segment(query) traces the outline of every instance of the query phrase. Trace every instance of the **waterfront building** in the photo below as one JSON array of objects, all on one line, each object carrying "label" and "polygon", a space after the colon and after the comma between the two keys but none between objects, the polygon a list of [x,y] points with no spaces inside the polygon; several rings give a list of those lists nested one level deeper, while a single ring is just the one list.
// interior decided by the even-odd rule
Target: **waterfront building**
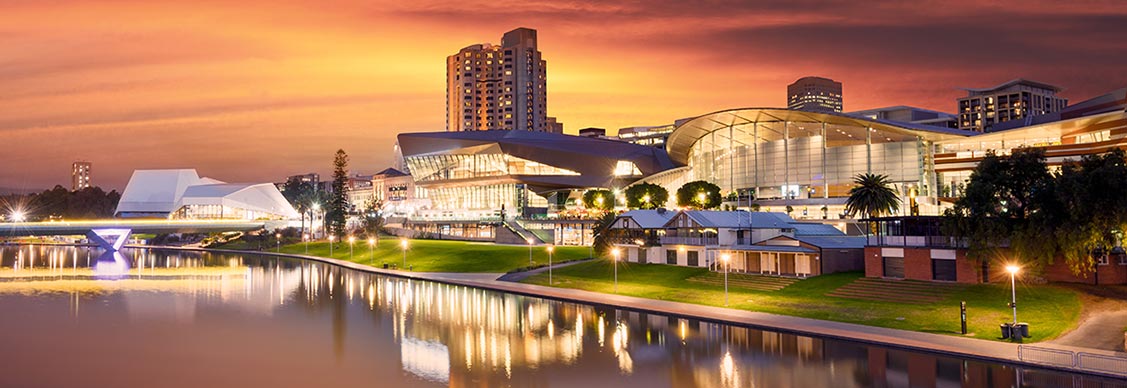
[{"label": "waterfront building", "polygon": [[228,183],[200,176],[194,169],[176,169],[172,170],[134,170],[115,212],[115,217],[128,218],[199,219],[230,219],[253,220],[266,219],[277,220],[296,219],[300,216],[272,183]]},{"label": "waterfront building", "polygon": [[[533,131],[476,131],[470,132],[407,133],[399,135],[398,139],[416,186],[425,191],[431,207],[419,210],[409,218],[411,223],[432,233],[442,234],[443,230],[459,231],[476,228],[480,225],[505,226],[496,230],[512,231],[521,238],[514,240],[521,244],[526,239],[545,242],[589,244],[593,221],[560,215],[561,210],[578,206],[583,192],[592,188],[620,189],[644,176],[653,174],[675,167],[664,150],[610,140]],[[494,233],[491,228],[491,237],[500,238],[500,232]],[[483,238],[479,232],[474,237]]]},{"label": "waterfront building", "polygon": [[833,226],[815,222],[798,222],[784,213],[773,212],[719,211],[676,211],[659,209],[655,210],[632,210],[619,215],[610,226],[609,240],[623,252],[623,259],[632,262],[664,264],[695,267],[705,267],[715,270],[722,270],[720,258],[725,255],[729,256],[728,270],[739,273],[753,273],[804,277],[844,271],[855,271],[863,269],[863,250],[866,240],[864,236],[849,236]]},{"label": "waterfront building", "polygon": [[[991,132],[980,132],[838,114],[779,109],[733,109],[706,114],[683,122],[670,136],[665,148],[673,162],[684,167],[668,170],[640,180],[661,185],[672,193],[684,183],[695,180],[707,180],[720,186],[730,206],[748,207],[747,198],[754,197],[754,202],[765,211],[789,209],[800,219],[845,219],[844,206],[853,178],[862,173],[885,174],[902,200],[901,215],[937,215],[957,197],[961,195],[972,170],[988,151],[1004,155],[1019,147],[1040,147],[1045,149],[1048,165],[1058,166],[1066,160],[1104,151],[1111,147],[1127,148],[1127,89],[1121,89],[1060,110],[1019,122],[1005,123]],[[675,207],[675,197],[666,206]]]},{"label": "waterfront building", "polygon": [[908,106],[896,106],[877,108],[847,113],[848,115],[866,118],[873,120],[880,120],[933,126],[951,128],[958,128],[958,119],[956,115],[948,113]]},{"label": "waterfront building", "polygon": [[72,191],[78,191],[92,186],[91,179],[91,163],[86,161],[77,161],[72,164]]},{"label": "waterfront building", "polygon": [[828,78],[809,76],[798,79],[787,87],[787,109],[816,112],[842,112],[843,100],[841,83]]},{"label": "waterfront building", "polygon": [[426,198],[425,191],[417,188],[411,175],[394,168],[388,168],[373,175],[371,181],[375,198],[380,203],[385,215],[397,217],[403,217],[413,214],[418,210],[428,208],[431,203]]},{"label": "waterfront building", "polygon": [[990,88],[964,88],[968,95],[958,99],[958,128],[979,132],[993,132],[996,124],[1015,120],[1020,121],[1036,116],[1063,110],[1067,105],[1067,100],[1056,96],[1062,89],[1054,85],[1023,79],[1015,79]]},{"label": "waterfront building", "polygon": [[562,133],[562,124],[547,118],[546,65],[537,46],[537,30],[525,28],[518,28],[504,34],[500,45],[485,43],[468,46],[447,58],[447,131],[510,130],[540,131]]}]

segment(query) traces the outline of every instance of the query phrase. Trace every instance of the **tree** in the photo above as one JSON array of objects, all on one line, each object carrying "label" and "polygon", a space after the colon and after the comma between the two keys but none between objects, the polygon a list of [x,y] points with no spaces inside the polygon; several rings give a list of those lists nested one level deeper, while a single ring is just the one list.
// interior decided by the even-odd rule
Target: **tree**
[{"label": "tree", "polygon": [[[300,179],[290,179],[284,184],[282,194],[299,213],[301,216],[301,230],[305,232],[305,215],[312,210],[314,192],[318,190],[313,183],[304,181]],[[312,217],[310,217],[311,222],[312,224]]]},{"label": "tree", "polygon": [[378,238],[378,234],[383,225],[384,221],[381,210],[382,205],[380,201],[379,201],[374,198],[368,200],[363,211],[362,218],[363,222],[362,227],[366,235],[373,238]]},{"label": "tree", "polygon": [[601,189],[593,189],[586,191],[583,195],[583,200],[584,206],[588,209],[607,211],[613,209],[615,200],[612,191]]},{"label": "tree", "polygon": [[343,149],[338,149],[335,155],[333,163],[334,170],[333,171],[332,192],[329,199],[327,220],[326,220],[330,233],[338,237],[338,240],[343,237],[346,231],[346,218],[349,207],[347,199],[348,181],[348,164],[349,158]]},{"label": "tree", "polygon": [[718,208],[722,202],[719,186],[704,180],[699,180],[683,184],[677,191],[677,206],[698,209],[711,209]]},{"label": "tree", "polygon": [[1085,156],[1079,162],[1063,164],[1053,191],[1055,195],[1049,206],[1056,206],[1055,211],[1046,211],[1045,217],[1039,217],[1035,228],[1054,228],[1056,252],[1063,256],[1072,271],[1077,274],[1086,274],[1094,271],[1097,257],[1105,254],[1120,244],[1123,233],[1127,230],[1127,198],[1123,194],[1127,188],[1127,155],[1121,149],[1114,149],[1106,154]]},{"label": "tree", "polygon": [[597,255],[603,255],[607,252],[611,245],[610,236],[611,238],[612,231],[611,227],[618,216],[612,212],[605,212],[598,220],[597,224],[593,228],[593,233],[592,248]]},{"label": "tree", "polygon": [[1051,261],[1055,253],[1053,225],[1057,218],[1053,196],[1054,178],[1049,172],[1041,149],[1017,149],[1009,156],[998,156],[992,152],[988,153],[971,174],[962,196],[953,207],[945,212],[944,228],[946,232],[967,243],[969,259],[986,260],[994,255],[994,249],[1008,245],[1018,257]]},{"label": "tree", "polygon": [[888,176],[868,173],[857,174],[854,180],[855,186],[850,190],[845,209],[850,216],[854,216],[859,213],[871,218],[875,218],[883,214],[895,212],[899,207],[900,200],[888,181]]},{"label": "tree", "polygon": [[631,209],[654,209],[660,207],[664,207],[668,199],[668,191],[662,186],[650,183],[640,183],[628,187],[625,192],[627,207]]}]

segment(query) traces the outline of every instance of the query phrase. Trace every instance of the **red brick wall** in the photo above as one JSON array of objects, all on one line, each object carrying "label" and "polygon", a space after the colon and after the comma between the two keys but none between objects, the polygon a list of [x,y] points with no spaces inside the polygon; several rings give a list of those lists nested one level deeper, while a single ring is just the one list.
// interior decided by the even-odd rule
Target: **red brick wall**
[{"label": "red brick wall", "polygon": [[957,282],[972,284],[981,283],[981,264],[977,261],[969,260],[966,256],[966,250],[962,249],[956,250],[956,260]]},{"label": "red brick wall", "polygon": [[[1096,284],[1097,277],[1095,273],[1089,273],[1084,276],[1078,276],[1073,274],[1063,258],[1058,258],[1053,264],[1046,267],[1044,271],[1044,277],[1048,280],[1054,282],[1066,282],[1075,283]],[[1127,284],[1127,265],[1119,265],[1116,258],[1111,258],[1108,265],[1097,265],[1096,268],[1098,275],[1099,284]]]},{"label": "red brick wall", "polygon": [[879,277],[883,276],[883,263],[881,255],[881,247],[866,247],[864,250],[865,277]]},{"label": "red brick wall", "polygon": [[932,274],[930,248],[904,248],[905,279],[929,281],[932,280]]}]

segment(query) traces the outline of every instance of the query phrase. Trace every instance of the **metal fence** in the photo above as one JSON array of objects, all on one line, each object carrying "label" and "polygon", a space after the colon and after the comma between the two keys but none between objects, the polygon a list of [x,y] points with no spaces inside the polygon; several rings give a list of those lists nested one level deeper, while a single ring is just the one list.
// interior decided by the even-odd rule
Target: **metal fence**
[{"label": "metal fence", "polygon": [[1019,360],[1032,363],[1064,367],[1123,376],[1127,376],[1127,357],[1121,356],[1113,356],[1083,352],[1074,352],[1067,350],[1024,345],[1018,345],[1018,356]]}]

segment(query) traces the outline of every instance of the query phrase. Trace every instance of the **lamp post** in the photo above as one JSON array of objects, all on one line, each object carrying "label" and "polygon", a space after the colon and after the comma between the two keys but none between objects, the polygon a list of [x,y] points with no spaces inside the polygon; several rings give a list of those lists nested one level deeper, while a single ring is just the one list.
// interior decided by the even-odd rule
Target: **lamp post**
[{"label": "lamp post", "polygon": [[281,237],[282,237],[281,233],[277,233],[275,234],[277,246],[277,252],[280,253],[280,247]]},{"label": "lamp post", "polygon": [[333,246],[334,236],[329,234],[328,239],[330,251],[330,257],[334,256],[333,255]]},{"label": "lamp post", "polygon": [[528,245],[529,251],[529,262],[530,268],[533,264],[532,253],[533,240],[529,237],[526,241]]},{"label": "lamp post", "polygon": [[546,247],[548,254],[548,263],[549,281],[549,285],[552,285],[552,256],[554,248],[554,246],[550,245]]},{"label": "lamp post", "polygon": [[721,255],[721,260],[724,266],[724,273],[725,295],[725,306],[729,306],[728,282],[728,271],[729,267],[730,255],[726,253]]},{"label": "lamp post", "polygon": [[618,257],[620,252],[618,248],[613,248],[611,254],[612,252],[612,265],[614,268],[614,292],[617,293],[617,265]]},{"label": "lamp post", "polygon": [[1017,323],[1016,292],[1016,282],[1015,278],[1016,274],[1020,271],[1020,267],[1011,264],[1005,267],[1006,271],[1010,274],[1011,278],[1011,305],[1013,313],[1013,324],[1016,325]]},{"label": "lamp post", "polygon": [[374,264],[374,248],[376,239],[372,238],[368,238],[368,242],[370,249],[370,258],[373,264]]},{"label": "lamp post", "polygon": [[403,255],[403,267],[406,268],[406,254],[408,246],[408,242],[407,239],[401,239],[400,243]]},{"label": "lamp post", "polygon": [[305,248],[305,254],[308,254],[308,249],[310,236],[309,233],[305,233],[301,236],[304,242]]},{"label": "lamp post", "polygon": [[349,235],[348,240],[350,247],[350,261],[354,260],[353,259],[353,248],[355,240],[355,236],[350,236]]}]

